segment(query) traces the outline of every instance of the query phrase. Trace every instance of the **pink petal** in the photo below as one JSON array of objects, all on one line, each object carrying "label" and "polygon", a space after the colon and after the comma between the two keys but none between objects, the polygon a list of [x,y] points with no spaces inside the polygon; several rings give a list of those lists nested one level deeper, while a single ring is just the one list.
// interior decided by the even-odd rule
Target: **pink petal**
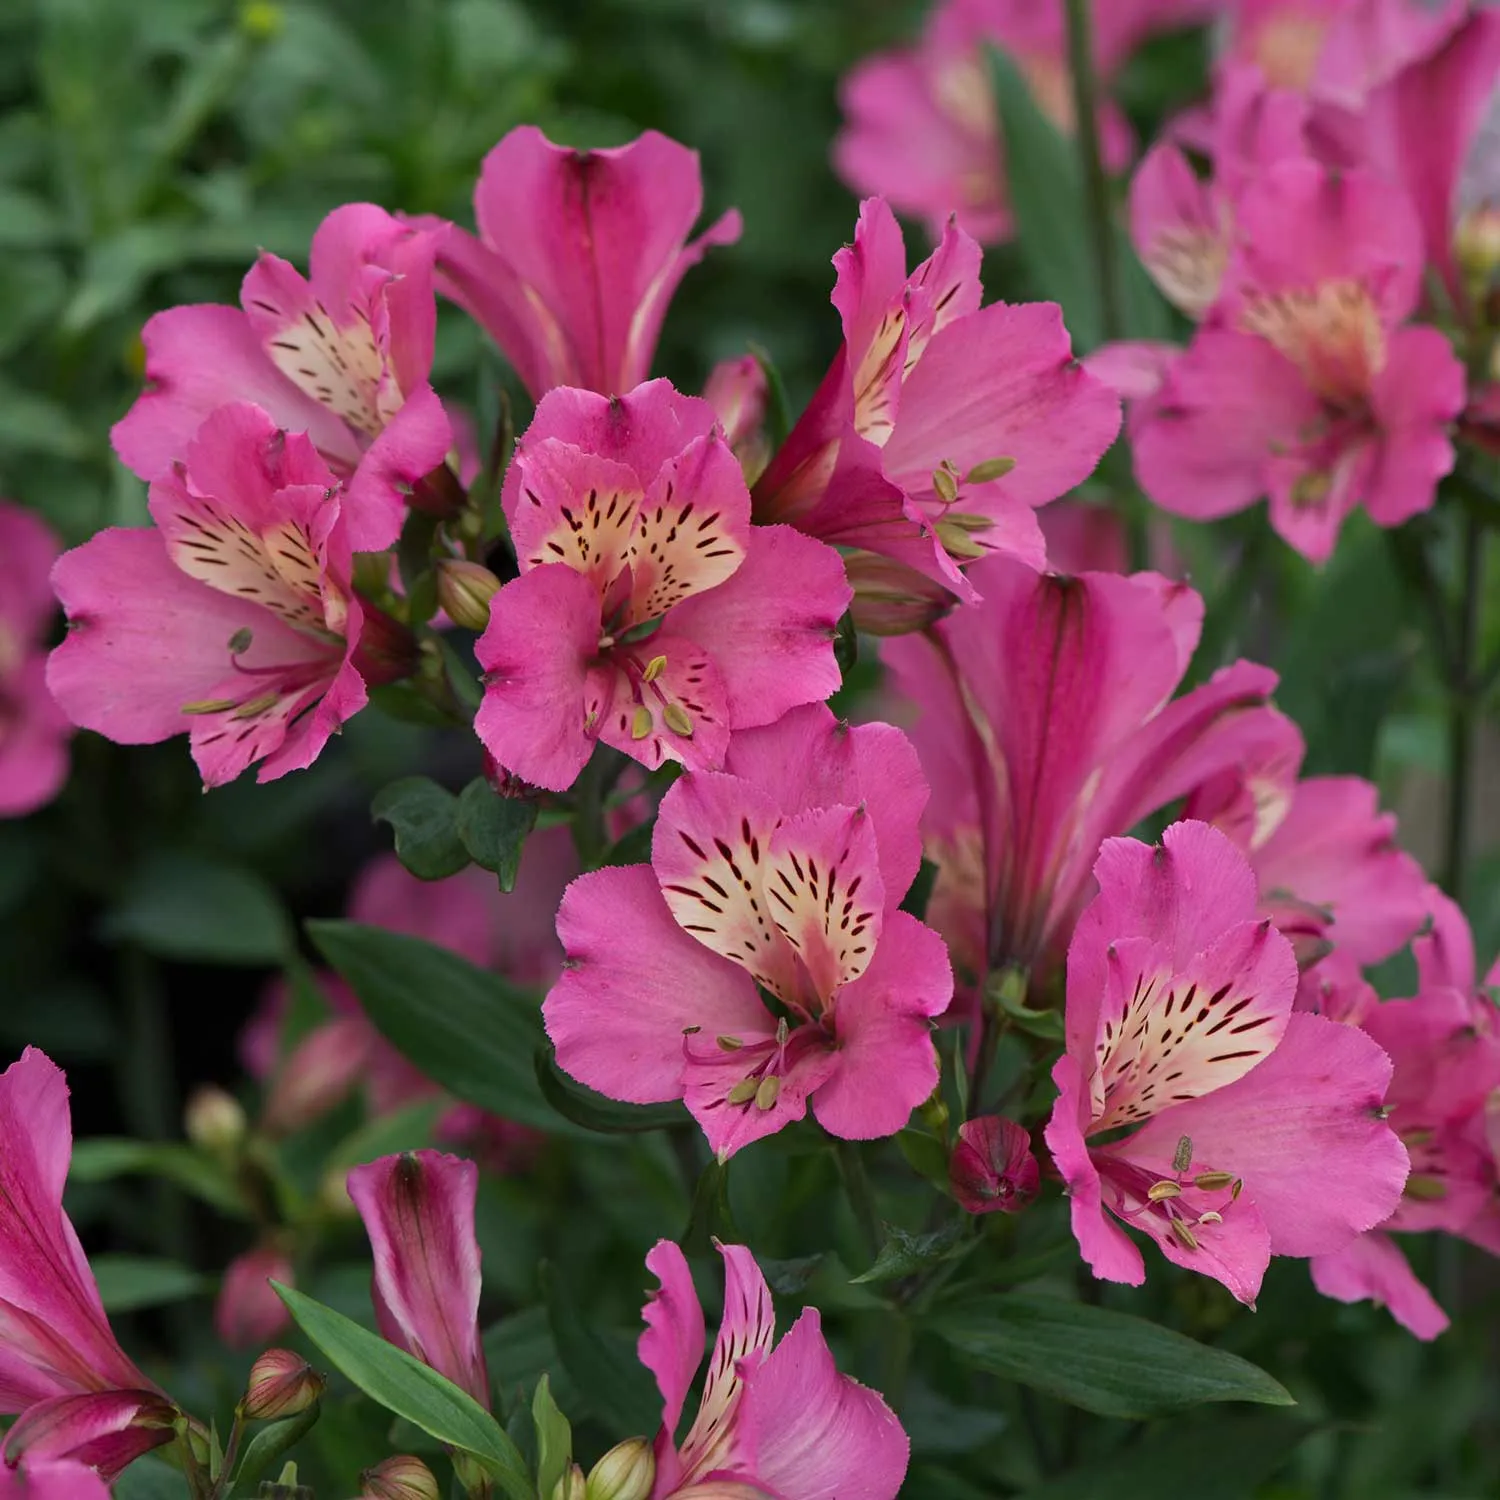
[{"label": "pink petal", "polygon": [[50,802],[66,782],[69,768],[68,742],[73,731],[66,714],[53,698],[46,685],[46,659],[39,654],[21,662],[20,669],[7,679],[0,672],[0,693],[6,701],[7,722],[0,736],[0,818],[24,815]]},{"label": "pink petal", "polygon": [[1190,317],[1200,320],[1217,301],[1230,249],[1231,213],[1216,190],[1197,176],[1184,154],[1174,145],[1165,141],[1153,147],[1137,169],[1130,187],[1131,235],[1142,262],[1165,296]]},{"label": "pink petal", "polygon": [[1389,1235],[1368,1231],[1338,1252],[1311,1258],[1310,1270],[1315,1287],[1322,1295],[1347,1304],[1367,1300],[1386,1306],[1395,1320],[1415,1336],[1429,1342],[1447,1329],[1450,1320],[1412,1270],[1403,1254]]},{"label": "pink petal", "polygon": [[833,549],[783,525],[749,529],[743,562],[723,584],[686,600],[671,611],[670,628],[695,640],[712,659],[723,680],[730,723],[736,730],[771,724],[795,707],[825,699],[837,688],[841,677],[832,647],[837,624],[852,597],[839,556]]},{"label": "pink petal", "polygon": [[431,388],[425,384],[412,388],[401,407],[365,451],[348,482],[343,504],[351,547],[356,551],[378,551],[394,545],[406,514],[406,491],[424,476],[444,463],[454,440],[454,431],[441,402]]},{"label": "pink petal", "polygon": [[61,548],[57,537],[45,521],[38,515],[13,502],[0,500],[0,626],[17,636],[22,644],[32,641],[50,624],[57,606],[47,578]]},{"label": "pink petal", "polygon": [[214,1309],[214,1325],[220,1339],[232,1349],[263,1348],[290,1326],[290,1315],[269,1283],[274,1280],[284,1285],[295,1286],[292,1265],[284,1250],[271,1243],[265,1243],[235,1257],[226,1268]]},{"label": "pink petal", "polygon": [[4,1468],[68,1459],[96,1470],[103,1479],[112,1481],[124,1468],[146,1452],[173,1440],[173,1422],[179,1415],[175,1407],[153,1390],[117,1390],[56,1397],[29,1408],[11,1427],[4,1440]]},{"label": "pink petal", "polygon": [[1243,1078],[1205,1097],[1176,1106],[1148,1121],[1130,1141],[1131,1154],[1163,1154],[1169,1161],[1180,1137],[1191,1137],[1195,1156],[1240,1175],[1270,1231],[1273,1254],[1305,1256],[1333,1253],[1390,1216],[1399,1201],[1408,1168],[1407,1152],[1383,1118],[1381,1108],[1391,1076],[1391,1060],[1362,1031],[1299,1012],[1293,1015],[1278,1050]]},{"label": "pink petal", "polygon": [[630,467],[585,451],[557,438],[528,443],[520,469],[520,482],[507,517],[521,570],[563,563],[587,577],[601,597],[627,563],[640,514],[644,483]]},{"label": "pink petal", "polygon": [[[731,722],[725,685],[715,659],[694,640],[676,630],[674,618],[634,649],[619,647],[614,659],[591,671],[590,693],[599,692],[598,738],[654,771],[671,759],[694,771],[719,769],[730,739]],[[614,690],[607,704],[594,684],[608,680]],[[636,670],[629,679],[618,661],[625,656],[633,657]],[[650,684],[644,683],[644,674],[659,662]]]},{"label": "pink petal", "polygon": [[1343,103],[1353,110],[1363,105],[1369,93],[1439,47],[1464,20],[1469,8],[1462,0],[1437,0],[1433,4],[1413,5],[1401,0],[1376,0],[1362,5],[1343,7],[1336,11],[1317,61],[1312,87],[1318,97]]},{"label": "pink petal", "polygon": [[0,1464],[0,1500],[109,1500],[110,1493],[104,1480],[96,1471],[70,1458],[55,1461],[32,1460],[15,1467]]},{"label": "pink petal", "polygon": [[[715,1036],[712,1040],[689,1037],[685,1041],[686,1062],[683,1078],[683,1099],[704,1132],[705,1139],[721,1164],[746,1146],[805,1118],[809,1097],[822,1088],[838,1067],[838,1059],[823,1028],[807,1024],[794,1027],[785,1041],[767,1014],[756,1031],[742,1027],[727,1037],[730,1049]],[[760,1086],[767,1078],[775,1078],[774,1095],[761,1094]],[[756,1092],[744,1097],[753,1082]]]},{"label": "pink petal", "polygon": [[950,1161],[950,1190],[962,1208],[975,1215],[997,1211],[1016,1212],[1027,1207],[1037,1194],[1041,1169],[1030,1149],[1031,1136],[1024,1128],[1007,1118],[991,1115],[971,1119],[960,1125]]},{"label": "pink petal", "polygon": [[479,1248],[473,1231],[478,1172],[473,1162],[427,1150],[379,1159],[349,1172],[348,1190],[369,1235],[376,1265],[372,1293],[382,1335],[464,1389],[485,1408],[489,1407],[489,1384],[477,1321],[481,1280]]},{"label": "pink petal", "polygon": [[[661,1239],[646,1255],[646,1267],[660,1284],[649,1296],[641,1314],[646,1327],[638,1339],[638,1358],[655,1376],[663,1401],[662,1430],[666,1448],[676,1454],[671,1438],[678,1425],[693,1379],[704,1355],[706,1331],[702,1308],[684,1255],[675,1243]],[[667,1481],[675,1487],[675,1476]]]},{"label": "pink petal", "polygon": [[1431,911],[1432,925],[1430,932],[1417,938],[1412,945],[1417,964],[1421,991],[1448,986],[1467,994],[1474,992],[1477,969],[1472,932],[1461,908],[1436,886],[1428,888],[1427,901]]},{"label": "pink petal", "polygon": [[[348,899],[348,916],[352,920],[419,937],[460,955],[478,967],[490,967],[501,942],[501,927],[516,914],[511,902],[521,894],[521,885],[530,873],[531,860],[524,856],[516,891],[502,898],[491,875],[474,867],[442,881],[423,881],[410,874],[392,853],[369,860],[356,877]],[[555,910],[555,900],[545,914],[549,919]]]},{"label": "pink petal", "polygon": [[709,1035],[767,1032],[773,1025],[749,978],[678,928],[664,902],[656,876],[648,865],[604,869],[582,876],[568,887],[558,913],[557,929],[567,956],[565,970],[543,1004],[543,1015],[561,1067],[573,1077],[610,1097],[634,1103],[660,1102],[683,1096],[683,1035],[693,1027]]},{"label": "pink petal", "polygon": [[896,1133],[938,1084],[938,1074],[930,1019],[944,1012],[951,999],[954,980],[945,945],[936,933],[906,913],[894,909],[885,913],[880,941],[866,971],[839,993],[833,1017],[838,1040],[837,1069],[817,1091],[812,1104],[819,1123],[832,1134],[848,1139],[871,1139]]},{"label": "pink petal", "polygon": [[590,664],[597,652],[600,629],[600,597],[587,577],[562,564],[540,566],[505,585],[492,599],[489,624],[474,648],[485,675],[485,695],[475,719],[475,730],[484,746],[503,767],[537,785],[561,792],[569,788],[592,754],[594,742],[590,721]]},{"label": "pink petal", "polygon": [[[1146,401],[1161,392],[1169,370],[1183,351],[1179,345],[1154,341],[1133,341],[1107,344],[1087,355],[1082,362],[1086,370],[1128,402]],[[1058,507],[1053,505],[1046,513],[1047,520],[1055,517]],[[1075,572],[1086,569],[1060,566],[1057,571]],[[1122,566],[1107,571],[1127,571]]]},{"label": "pink petal", "polygon": [[796,1495],[799,1500],[894,1500],[905,1478],[910,1444],[902,1427],[881,1396],[839,1373],[822,1334],[818,1310],[807,1308],[774,1350],[747,1373],[741,1419],[753,1438],[755,1480],[777,1494]]}]

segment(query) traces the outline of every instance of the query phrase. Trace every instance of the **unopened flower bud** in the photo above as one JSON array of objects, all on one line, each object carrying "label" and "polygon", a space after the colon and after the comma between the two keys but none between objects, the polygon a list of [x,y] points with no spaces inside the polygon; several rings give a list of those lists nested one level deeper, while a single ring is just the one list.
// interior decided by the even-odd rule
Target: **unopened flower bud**
[{"label": "unopened flower bud", "polygon": [[586,1482],[581,1467],[575,1463],[555,1482],[550,1500],[586,1500],[587,1492]]},{"label": "unopened flower bud", "polygon": [[361,1473],[362,1496],[367,1500],[441,1500],[441,1492],[437,1480],[428,1467],[418,1458],[407,1455],[395,1455]]},{"label": "unopened flower bud", "polygon": [[969,1213],[1014,1212],[1026,1207],[1037,1194],[1040,1172],[1030,1148],[1030,1136],[1021,1126],[1000,1116],[984,1116],[965,1122],[958,1130],[958,1138],[950,1162],[950,1186],[957,1202]]},{"label": "unopened flower bud", "polygon": [[652,1446],[645,1438],[633,1438],[620,1443],[606,1453],[593,1468],[588,1477],[585,1493],[586,1500],[647,1500],[655,1481],[656,1463]]},{"label": "unopened flower bud", "polygon": [[270,1284],[273,1280],[283,1285],[294,1285],[293,1266],[285,1250],[275,1240],[267,1240],[233,1259],[225,1270],[214,1312],[215,1328],[220,1338],[231,1348],[242,1349],[263,1345],[280,1334],[290,1324],[290,1315]]},{"label": "unopened flower bud", "polygon": [[243,1140],[247,1129],[247,1119],[242,1106],[226,1091],[214,1085],[204,1085],[194,1090],[186,1105],[184,1119],[185,1132],[193,1144],[216,1155],[230,1155]]},{"label": "unopened flower bud", "polygon": [[444,559],[437,564],[437,596],[441,608],[456,625],[468,630],[483,631],[489,622],[490,602],[501,586],[498,578],[488,569],[476,562],[454,559]]},{"label": "unopened flower bud", "polygon": [[300,1041],[278,1072],[263,1109],[260,1124],[266,1134],[273,1137],[287,1136],[317,1121],[342,1102],[355,1087],[365,1069],[370,1034],[368,1024],[361,1017],[341,1016],[318,1026]]},{"label": "unopened flower bud", "polygon": [[522,800],[532,797],[537,790],[534,786],[500,765],[486,749],[482,758],[482,773],[491,790],[500,796],[509,800]]},{"label": "unopened flower bud", "polygon": [[922,630],[947,614],[957,602],[948,589],[901,563],[869,552],[852,552],[846,559],[846,575],[855,595],[850,610],[857,630],[874,636],[895,636]]},{"label": "unopened flower bud", "polygon": [[754,356],[747,355],[737,359],[722,361],[711,371],[702,394],[713,408],[733,452],[740,461],[747,483],[754,484],[770,458],[770,448],[764,429],[769,397],[769,385],[764,368]]},{"label": "unopened flower bud", "polygon": [[318,1401],[325,1387],[325,1379],[292,1351],[276,1348],[263,1353],[252,1366],[240,1407],[243,1417],[253,1421],[275,1420],[304,1413]]},{"label": "unopened flower bud", "polygon": [[1478,281],[1485,283],[1500,266],[1500,205],[1485,204],[1467,210],[1459,218],[1454,230],[1453,248],[1456,259],[1465,272]]}]

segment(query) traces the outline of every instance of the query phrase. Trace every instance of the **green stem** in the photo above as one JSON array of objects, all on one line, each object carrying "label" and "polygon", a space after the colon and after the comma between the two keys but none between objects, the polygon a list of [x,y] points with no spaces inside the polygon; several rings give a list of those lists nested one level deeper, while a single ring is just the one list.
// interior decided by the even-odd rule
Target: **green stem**
[{"label": "green stem", "polygon": [[881,1238],[876,1204],[863,1157],[858,1142],[835,1138],[835,1152],[840,1172],[853,1213],[872,1260],[879,1251]]},{"label": "green stem", "polygon": [[1469,794],[1477,713],[1476,661],[1479,642],[1483,598],[1485,526],[1482,517],[1469,510],[1464,517],[1460,611],[1451,664],[1448,761],[1448,795],[1442,884],[1456,903],[1463,904],[1470,850]]},{"label": "green stem", "polygon": [[1106,342],[1113,342],[1124,336],[1114,240],[1114,223],[1109,184],[1100,150],[1098,123],[1098,81],[1093,62],[1092,31],[1089,0],[1066,0],[1069,64],[1071,73],[1077,137],[1085,178],[1087,208],[1100,295],[1101,327]]}]

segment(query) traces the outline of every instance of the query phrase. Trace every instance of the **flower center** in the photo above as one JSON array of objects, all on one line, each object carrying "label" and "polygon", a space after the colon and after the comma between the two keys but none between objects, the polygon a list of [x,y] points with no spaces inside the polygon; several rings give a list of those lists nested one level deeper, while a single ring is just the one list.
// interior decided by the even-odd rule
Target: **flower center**
[{"label": "flower center", "polygon": [[1258,28],[1251,45],[1251,56],[1271,86],[1305,94],[1311,83],[1328,29],[1327,19],[1294,8],[1275,13]]},{"label": "flower center", "polygon": [[1379,312],[1367,287],[1352,278],[1321,283],[1317,287],[1252,296],[1240,317],[1241,329],[1264,338],[1299,368],[1307,382],[1320,397],[1338,406],[1362,404],[1387,358],[1387,343]]}]

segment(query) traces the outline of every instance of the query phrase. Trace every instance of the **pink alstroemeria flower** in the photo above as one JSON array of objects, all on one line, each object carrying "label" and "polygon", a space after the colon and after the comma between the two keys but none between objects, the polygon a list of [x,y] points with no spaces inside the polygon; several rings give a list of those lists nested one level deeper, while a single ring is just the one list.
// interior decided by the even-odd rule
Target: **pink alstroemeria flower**
[{"label": "pink alstroemeria flower", "polygon": [[1271,670],[1243,661],[1224,668],[1211,681],[1172,701],[1198,640],[1203,601],[1188,587],[1151,574],[1040,575],[1012,559],[996,558],[975,565],[983,603],[954,612],[923,635],[885,642],[881,654],[897,688],[920,712],[910,731],[934,794],[922,821],[928,854],[940,868],[927,916],[945,936],[964,980],[979,986],[990,972],[1015,964],[1042,980],[1056,965],[1090,889],[1090,871],[1103,838],[1124,832],[1246,754],[1245,735],[1277,681]]},{"label": "pink alstroemeria flower", "polygon": [[23,816],[48,803],[64,785],[68,770],[67,744],[73,728],[46,688],[44,638],[57,610],[48,575],[59,550],[57,540],[42,518],[14,503],[0,500],[0,818]]},{"label": "pink alstroemeria flower", "polygon": [[1056,304],[981,305],[980,247],[950,223],[937,250],[908,277],[903,236],[889,206],[879,198],[863,202],[853,244],[834,255],[837,277],[832,299],[842,318],[845,342],[811,402],[755,487],[755,516],[762,522],[784,522],[828,542],[883,554],[972,599],[975,591],[957,565],[997,550],[1043,565],[1045,549],[1034,511],[1086,479],[1120,430],[1120,403],[1111,390],[1080,368]]},{"label": "pink alstroemeria flower", "polygon": [[366,683],[390,680],[405,670],[375,627],[399,628],[361,605],[350,587],[351,550],[340,487],[304,434],[285,432],[260,408],[236,403],[216,410],[186,447],[184,460],[152,483],[149,503],[155,529],[106,529],[58,560],[52,581],[69,619],[69,635],[48,661],[48,686],[73,722],[123,744],[156,743],[187,731],[195,761],[207,787],[225,784],[259,761],[261,782],[310,765],[342,723],[366,704]]},{"label": "pink alstroemeria flower", "polygon": [[473,1226],[479,1169],[472,1162],[425,1149],[383,1158],[350,1171],[347,1188],[364,1224],[374,1256],[372,1298],[381,1335],[461,1388],[488,1410],[490,1403],[489,1382],[477,1320],[481,1286],[480,1253]]},{"label": "pink alstroemeria flower", "polygon": [[42,1053],[31,1047],[0,1076],[0,1415],[21,1414],[4,1438],[4,1467],[73,1457],[111,1479],[138,1456],[171,1440],[175,1408],[122,1351],[110,1327],[91,1270],[61,1201],[73,1147],[68,1091],[63,1073]]},{"label": "pink alstroemeria flower", "polygon": [[1418,222],[1404,192],[1364,171],[1333,173],[1310,161],[1289,159],[1264,172],[1245,190],[1236,208],[1238,237],[1214,315],[1170,368],[1147,416],[1131,424],[1136,474],[1148,495],[1167,510],[1199,519],[1217,519],[1269,495],[1271,524],[1292,546],[1317,563],[1330,556],[1344,517],[1360,503],[1380,526],[1394,526],[1432,505],[1437,483],[1454,463],[1448,428],[1464,407],[1464,371],[1445,337],[1435,328],[1406,324],[1419,299],[1424,259]]},{"label": "pink alstroemeria flower", "polygon": [[149,387],[112,431],[114,446],[121,459],[144,480],[155,481],[179,461],[211,412],[233,401],[255,402],[286,430],[305,433],[328,466],[346,485],[345,520],[354,551],[380,550],[395,542],[407,504],[406,490],[446,461],[452,437],[448,419],[428,382],[435,334],[433,271],[436,233],[400,221],[372,204],[349,204],[330,213],[314,235],[307,280],[285,261],[264,252],[242,283],[242,309],[211,304],[174,307],[153,316],[143,330]]},{"label": "pink alstroemeria flower", "polygon": [[1244,858],[1221,832],[1198,822],[1170,826],[1156,849],[1127,838],[1106,841],[1095,869],[1100,892],[1079,920],[1067,956],[1066,1051],[1053,1070],[1060,1093],[1044,1136],[1070,1195],[1073,1234],[1096,1277],[1138,1286],[1145,1279],[1144,1257],[1119,1223],[1141,1230],[1175,1263],[1218,1279],[1239,1301],[1253,1305],[1271,1254],[1307,1257],[1338,1252],[1391,1214],[1409,1170],[1406,1151],[1382,1115],[1392,1062],[1360,1031],[1293,1010],[1298,971],[1290,945],[1256,910],[1256,880]]},{"label": "pink alstroemeria flower", "polygon": [[[1412,1270],[1390,1234],[1436,1230],[1468,1238],[1500,1255],[1500,1164],[1487,1128],[1495,1100],[1500,1098],[1500,1034],[1493,1002],[1476,992],[1472,938],[1462,912],[1445,895],[1432,892],[1433,931],[1413,944],[1418,961],[1419,991],[1415,998],[1375,1003],[1350,1018],[1388,1052],[1395,1068],[1387,1098],[1391,1125],[1409,1150],[1412,1168],[1401,1202],[1389,1219],[1341,1251],[1312,1260],[1313,1282],[1323,1294],[1345,1302],[1372,1300],[1386,1306],[1396,1320],[1419,1338],[1431,1339],[1448,1327],[1447,1316]],[[1486,989],[1500,981],[1499,962],[1482,981]]]},{"label": "pink alstroemeria flower", "polygon": [[[953,986],[947,955],[937,934],[897,908],[920,866],[919,817],[927,792],[911,743],[890,725],[844,726],[819,704],[792,711],[772,727],[735,734],[722,773],[691,773],[679,779],[662,799],[650,863],[586,873],[569,887],[557,916],[567,964],[542,1009],[562,1069],[614,1099],[641,1104],[683,1098],[721,1159],[812,1111],[826,1131],[849,1140],[893,1135],[938,1081],[929,1020],[947,1008]],[[759,997],[758,986],[776,997],[786,1013],[776,1017]]]},{"label": "pink alstroemeria flower", "polygon": [[725,1267],[724,1312],[697,1413],[680,1446],[674,1437],[706,1346],[706,1323],[686,1260],[677,1244],[662,1240],[647,1254],[646,1265],[660,1284],[642,1310],[646,1327],[637,1345],[640,1362],[653,1372],[663,1399],[663,1421],[655,1442],[656,1474],[649,1500],[851,1500],[896,1500],[908,1465],[910,1441],[881,1395],[839,1373],[822,1332],[819,1310],[807,1307],[778,1344],[775,1340],[775,1311],[767,1283],[746,1246],[718,1245]]},{"label": "pink alstroemeria flower", "polygon": [[264,1348],[291,1324],[290,1314],[270,1284],[273,1280],[285,1286],[296,1286],[292,1264],[285,1250],[272,1238],[235,1257],[225,1269],[214,1311],[214,1325],[220,1339],[231,1349]]},{"label": "pink alstroemeria flower", "polygon": [[[1007,191],[1003,146],[985,55],[986,45],[1005,51],[1020,69],[1038,106],[1059,129],[1072,134],[1076,125],[1062,0],[947,0],[932,11],[918,45],[866,58],[843,81],[839,95],[848,122],[833,146],[834,167],[855,193],[883,195],[899,211],[922,219],[935,242],[952,216],[982,244],[1003,241],[1015,232]],[[1094,57],[1097,74],[1107,81],[1148,34],[1199,20],[1216,9],[1216,0],[1113,0],[1094,8]],[[1107,98],[1101,105],[1100,136],[1106,164],[1117,171],[1127,164],[1133,148],[1133,133],[1119,109]]]},{"label": "pink alstroemeria flower", "polygon": [[827,698],[841,680],[832,645],[837,623],[851,597],[838,553],[786,526],[752,526],[745,478],[706,401],[681,395],[662,379],[615,398],[569,388],[545,396],[511,461],[501,497],[522,572],[492,599],[489,625],[475,648],[486,682],[475,731],[500,766],[544,788],[567,790],[601,740],[654,770],[669,758],[696,770],[721,766],[731,731],[769,724],[793,707]]},{"label": "pink alstroemeria flower", "polygon": [[730,209],[694,241],[687,238],[703,207],[698,153],[652,130],[614,150],[580,150],[551,143],[534,125],[509,131],[485,158],[473,198],[479,238],[450,226],[438,250],[438,287],[488,331],[535,399],[557,386],[578,386],[607,395],[622,395],[647,380],[666,309],[683,276],[709,248],[737,241],[742,224],[738,212]]}]

